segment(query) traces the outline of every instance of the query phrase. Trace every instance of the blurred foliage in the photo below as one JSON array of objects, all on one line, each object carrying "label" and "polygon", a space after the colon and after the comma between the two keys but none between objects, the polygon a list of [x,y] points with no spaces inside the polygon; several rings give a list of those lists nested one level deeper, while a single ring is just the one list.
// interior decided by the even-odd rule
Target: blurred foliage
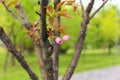
[{"label": "blurred foliage", "polygon": [[[111,6],[103,8],[94,18],[93,18],[88,26],[86,37],[84,48],[90,49],[93,48],[106,48],[113,47],[115,42],[115,35],[116,31],[115,33],[116,21],[116,13],[115,9],[116,10],[115,6],[109,5]],[[66,29],[68,32],[68,33],[71,37],[71,38],[70,42],[66,43],[64,43],[61,47],[65,52],[68,48],[72,48],[74,47],[77,40],[78,35],[80,27],[81,17],[82,16],[76,15],[76,13],[72,11],[70,11],[72,18],[68,20],[67,20],[63,18],[62,19],[62,23],[67,25],[70,27]],[[118,31],[119,41],[120,39],[120,27],[118,27]],[[120,26],[120,23],[118,23],[118,26]],[[118,22],[120,22],[120,17],[119,20]],[[120,41],[119,42],[120,44]]]},{"label": "blurred foliage", "polygon": [[[14,43],[15,45],[16,43],[16,47],[21,50],[22,49],[23,49],[27,50],[31,52],[33,49],[33,45],[31,39],[27,36],[26,31],[22,24],[17,20],[11,16],[12,15],[8,13],[5,9],[1,3],[0,5],[0,26],[4,27],[5,30],[10,37]],[[21,1],[21,5],[22,5],[24,9],[26,14],[30,21],[31,22],[33,23],[34,21],[38,20],[38,15],[36,15],[35,11],[38,10],[39,10],[39,6],[36,6],[37,2],[38,1],[34,1],[26,0],[25,1]],[[22,15],[19,13],[20,12],[16,10],[14,6],[11,5],[10,8],[12,10],[18,15]],[[28,3],[27,5],[25,4]]]},{"label": "blurred foliage", "polygon": [[[88,26],[87,34],[85,42],[85,44],[84,48],[100,48],[107,45],[112,45],[113,47],[115,40],[115,33],[116,19],[116,15],[115,6],[111,6],[111,5],[108,7],[106,7],[101,10],[92,20]],[[14,40],[14,34],[16,35],[16,45],[21,48],[22,47],[28,49],[33,50],[33,46],[31,41],[29,37],[26,35],[25,28],[15,19],[6,11],[2,5],[1,3],[0,6],[0,25],[4,27],[6,31],[11,37],[12,40]],[[69,10],[70,16],[71,14],[71,19],[66,19],[68,18],[61,17],[61,23],[62,25],[66,25],[66,29],[67,35],[69,35],[71,36],[71,40],[61,45],[61,49],[63,52],[68,50],[70,48],[74,48],[77,41],[77,39],[79,32],[80,28],[80,24],[82,20],[81,14],[82,14],[80,9],[79,11],[79,15],[78,12],[73,12],[73,8],[67,6],[62,8],[68,8]],[[39,5],[35,5],[38,3],[37,0],[21,0],[21,4],[23,7],[28,18],[29,18],[30,22],[34,23],[35,21],[39,20],[39,16],[34,12],[37,11],[39,12]],[[15,6],[10,6],[10,7],[16,14],[20,15],[18,11],[13,7]],[[119,40],[120,38],[120,27],[119,28],[118,30],[119,34]],[[14,31],[13,31],[12,30],[12,27],[14,27]],[[119,24],[119,26],[120,26],[120,22]],[[13,32],[12,34],[11,31],[12,31]],[[120,17],[119,20],[120,21]]]},{"label": "blurred foliage", "polygon": [[[96,27],[97,31],[95,34],[94,32],[94,36],[88,39],[92,41],[94,37],[94,40],[98,41],[96,42],[93,44],[92,43],[93,47],[95,45],[99,45],[95,47],[97,47],[97,48],[105,46],[109,46],[109,45],[113,46],[115,42],[116,30],[115,29],[117,24],[116,21],[116,7],[115,6],[111,6],[108,8],[104,8],[92,21],[90,25],[90,27],[94,27],[95,30]],[[120,40],[120,26],[119,28],[120,24],[119,21],[120,23],[120,19],[119,17],[118,24],[118,36]],[[93,29],[93,31],[89,31],[89,30],[88,28],[88,33],[87,37],[89,37],[89,34],[93,32],[94,31],[95,32]],[[119,42],[120,44],[120,41]]]},{"label": "blurred foliage", "polygon": [[[83,50],[83,54],[82,52],[81,57],[78,63],[78,65],[75,71],[75,73],[80,72],[87,71],[89,70],[101,68],[115,65],[120,64],[120,55],[119,53],[117,57],[117,59],[114,54],[114,49],[112,49],[112,54],[110,55],[106,54],[108,53],[102,49],[92,49],[90,50]],[[17,61],[16,62],[16,66],[11,66],[11,61],[9,57],[8,68],[5,74],[3,71],[4,63],[4,62],[0,62],[0,80],[11,80],[9,79],[14,80],[30,80],[30,79],[26,72],[25,71]],[[41,76],[38,62],[37,56],[38,55],[34,54],[31,56],[30,56],[27,54],[23,54],[28,63],[32,69],[38,76],[40,80],[41,80]],[[61,53],[60,58],[59,73],[61,77],[65,72],[73,55],[71,51],[70,53],[64,55],[62,54]],[[0,56],[1,54],[0,59],[3,61],[4,61],[5,57],[6,59],[6,52],[2,50],[2,52],[0,47]],[[120,49],[119,48],[119,52],[120,54]]]},{"label": "blurred foliage", "polygon": [[81,20],[82,20],[80,16],[81,14],[80,15],[76,12],[73,11],[73,8],[72,10],[70,6],[66,7],[69,9],[69,12],[71,16],[71,18],[69,19],[62,17],[61,20],[61,24],[62,24],[66,25],[66,29],[65,29],[67,34],[71,36],[71,37],[70,41],[66,42],[65,43],[61,45],[61,51],[64,51],[62,53],[66,51],[66,50],[70,48],[74,48],[75,46],[76,41],[77,43],[77,39],[79,32],[80,28],[80,24]]}]

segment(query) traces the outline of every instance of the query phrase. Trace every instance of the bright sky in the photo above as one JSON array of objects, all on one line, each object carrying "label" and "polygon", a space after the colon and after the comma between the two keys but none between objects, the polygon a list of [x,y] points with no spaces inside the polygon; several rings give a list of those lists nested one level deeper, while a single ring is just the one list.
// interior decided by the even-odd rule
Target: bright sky
[{"label": "bright sky", "polygon": [[[108,3],[111,4],[118,6],[120,9],[120,0],[109,0]],[[97,7],[101,5],[102,1],[103,0],[95,0],[95,7]],[[90,0],[82,0],[83,1],[83,5],[84,3],[85,5],[89,3]],[[76,0],[78,3],[80,0]]]},{"label": "bright sky", "polygon": [[112,0],[111,3],[116,5],[119,6],[120,6],[120,0]]}]

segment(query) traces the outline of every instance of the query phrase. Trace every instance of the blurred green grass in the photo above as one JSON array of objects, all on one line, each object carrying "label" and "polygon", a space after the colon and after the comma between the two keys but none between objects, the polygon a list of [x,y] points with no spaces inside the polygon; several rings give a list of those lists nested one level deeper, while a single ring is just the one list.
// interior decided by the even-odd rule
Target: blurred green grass
[{"label": "blurred green grass", "polygon": [[[115,50],[112,50],[112,54],[110,56],[107,52],[106,54],[105,51],[101,49],[95,49],[91,50],[84,50],[78,63],[78,65],[75,71],[75,73],[89,70],[99,68],[115,65],[120,64],[120,54],[118,54],[115,58],[114,51]],[[20,65],[16,60],[16,65],[13,67],[11,64],[11,59],[9,55],[9,60],[7,70],[6,72],[3,71],[4,63],[6,55],[6,52],[0,50],[0,56],[1,54],[0,58],[1,62],[0,60],[0,80],[11,80],[9,79],[14,80],[30,80],[28,75]],[[72,51],[71,49],[71,53],[69,50],[68,54],[61,54],[60,57],[59,74],[62,75],[64,74],[73,55]],[[40,69],[39,70],[38,60],[36,54],[29,56],[31,55],[25,54],[24,53],[25,58],[32,69],[39,77],[40,78],[41,78]]]}]

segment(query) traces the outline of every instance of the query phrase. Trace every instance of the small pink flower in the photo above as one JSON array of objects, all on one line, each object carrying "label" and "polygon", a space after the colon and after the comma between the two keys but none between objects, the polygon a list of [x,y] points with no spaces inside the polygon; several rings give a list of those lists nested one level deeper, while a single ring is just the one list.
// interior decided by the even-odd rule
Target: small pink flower
[{"label": "small pink flower", "polygon": [[63,43],[62,39],[58,37],[58,38],[55,39],[56,43],[61,45]]},{"label": "small pink flower", "polygon": [[32,29],[35,31],[39,30],[35,27]]},{"label": "small pink flower", "polygon": [[70,36],[68,35],[64,35],[62,39],[66,41],[70,40]]},{"label": "small pink flower", "polygon": [[37,22],[34,22],[33,27],[38,27],[36,26],[40,23]]}]

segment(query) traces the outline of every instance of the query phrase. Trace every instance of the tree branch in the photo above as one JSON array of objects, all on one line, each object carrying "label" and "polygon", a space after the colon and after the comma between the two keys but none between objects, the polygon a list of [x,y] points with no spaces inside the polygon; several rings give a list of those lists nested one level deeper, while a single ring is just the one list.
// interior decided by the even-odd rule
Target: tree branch
[{"label": "tree branch", "polygon": [[22,13],[23,19],[23,20],[17,15],[12,11],[10,9],[5,3],[4,1],[3,3],[2,3],[5,8],[10,14],[24,25],[27,30],[30,30],[32,27],[32,25],[27,18],[25,13],[20,3],[19,1],[19,7],[18,7],[21,13]]},{"label": "tree branch", "polygon": [[96,14],[97,13],[98,13],[103,6],[109,1],[107,0],[105,0],[101,6],[91,15],[89,19],[92,19]]},{"label": "tree branch", "polygon": [[88,18],[89,18],[87,14],[88,13],[84,13],[83,20],[81,24],[81,29],[79,34],[78,41],[76,45],[74,54],[72,59],[66,72],[63,78],[61,79],[64,80],[70,80],[70,78],[71,78],[74,71],[76,67],[81,54],[81,52],[83,48],[85,37],[86,36],[87,24],[89,23]]},{"label": "tree branch", "polygon": [[31,24],[32,25],[29,21],[24,11],[22,6],[21,5],[19,1],[19,8],[18,6],[20,13],[21,11],[23,22],[22,24],[25,26],[27,26],[25,27],[29,30],[33,27],[29,25]]},{"label": "tree branch", "polygon": [[45,80],[46,79],[46,75],[44,74],[46,74],[45,67],[45,63],[43,57],[42,51],[40,45],[34,44],[36,46],[34,46],[38,56],[39,64],[42,75],[42,79]]},{"label": "tree branch", "polygon": [[90,20],[89,17],[90,13],[93,7],[94,1],[95,0],[91,0],[91,1],[88,5],[84,13],[83,11],[82,14],[83,15],[82,18],[81,29],[79,33],[78,40],[77,44],[76,45],[74,55],[71,61],[71,63],[70,63],[68,68],[63,78],[61,79],[64,80],[70,80],[71,77],[77,65],[79,59],[84,45],[84,41],[86,36],[87,26]]},{"label": "tree branch", "polygon": [[4,2],[2,3],[6,10],[15,18],[22,23],[22,21],[15,13],[11,11],[9,7],[4,3],[6,2]]},{"label": "tree branch", "polygon": [[87,14],[89,15],[92,10],[94,3],[95,0],[91,0],[91,1],[88,5],[86,9]]},{"label": "tree branch", "polygon": [[46,22],[46,8],[45,7],[47,6],[48,2],[48,0],[41,0],[40,3],[41,1],[40,6],[40,11],[41,15],[40,20],[41,25],[40,34],[41,39],[43,39],[43,41],[46,41],[48,37],[47,33]]},{"label": "tree branch", "polygon": [[82,1],[83,0],[80,0],[80,3],[81,7],[83,13],[84,11],[84,7]]},{"label": "tree branch", "polygon": [[[53,61],[53,68],[54,74],[53,72],[54,80],[58,80],[58,74],[59,70],[58,72],[59,68],[59,53],[60,53],[59,49],[59,45],[56,43],[52,46],[54,47],[53,58],[52,57]],[[58,4],[58,2],[59,4],[61,0],[54,0],[54,7],[55,9]],[[58,15],[57,20],[58,25],[61,25],[60,24],[60,15],[59,17]],[[53,34],[56,36],[60,36],[60,34],[61,33],[57,32]],[[59,8],[59,10],[60,10],[60,9]],[[58,27],[59,27],[60,26],[58,26]]]},{"label": "tree branch", "polygon": [[21,65],[27,72],[32,80],[38,80],[38,78],[36,74],[31,70],[24,58],[18,50],[17,52],[17,50],[14,45],[13,45],[11,41],[4,31],[2,27],[0,27],[0,38],[2,41],[6,46],[9,52],[11,52],[16,58]]}]

